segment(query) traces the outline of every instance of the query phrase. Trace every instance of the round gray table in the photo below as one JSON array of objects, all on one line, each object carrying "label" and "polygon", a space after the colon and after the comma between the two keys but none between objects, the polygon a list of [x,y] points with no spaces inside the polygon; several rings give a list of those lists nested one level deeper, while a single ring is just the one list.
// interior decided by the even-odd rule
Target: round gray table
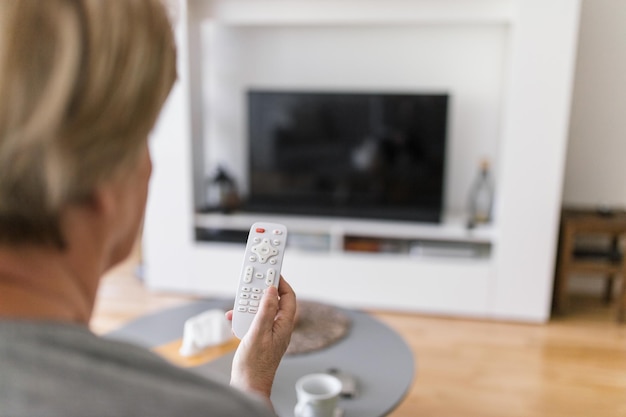
[{"label": "round gray table", "polygon": [[[309,373],[324,372],[331,368],[337,368],[354,376],[357,382],[358,393],[355,398],[340,400],[339,407],[344,410],[344,417],[378,417],[387,415],[399,404],[406,394],[412,382],[415,371],[415,362],[411,351],[404,341],[396,332],[367,313],[351,310],[342,310],[352,321],[350,333],[338,342],[324,349],[309,353],[284,356],[277,372],[272,393],[272,400],[279,417],[292,417],[296,401],[294,385],[298,378]],[[169,309],[134,320],[121,328],[106,335],[110,338],[120,339],[151,348],[182,338],[184,322],[189,318],[209,309],[221,309],[225,311],[232,308],[233,300],[208,299]],[[209,363],[195,367],[195,371],[219,377],[228,383],[233,354],[229,353]]]}]

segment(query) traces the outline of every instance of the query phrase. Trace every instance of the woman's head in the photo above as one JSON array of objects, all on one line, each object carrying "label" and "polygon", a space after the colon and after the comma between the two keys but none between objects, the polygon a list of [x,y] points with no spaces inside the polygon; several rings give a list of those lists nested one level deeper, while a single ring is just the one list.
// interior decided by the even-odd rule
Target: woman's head
[{"label": "woman's head", "polygon": [[59,226],[59,212],[69,204],[79,204],[90,199],[97,185],[131,168],[139,158],[147,137],[175,79],[175,44],[168,19],[161,0],[1,0],[0,5],[0,243],[19,244],[28,243],[61,245],[63,241]]}]

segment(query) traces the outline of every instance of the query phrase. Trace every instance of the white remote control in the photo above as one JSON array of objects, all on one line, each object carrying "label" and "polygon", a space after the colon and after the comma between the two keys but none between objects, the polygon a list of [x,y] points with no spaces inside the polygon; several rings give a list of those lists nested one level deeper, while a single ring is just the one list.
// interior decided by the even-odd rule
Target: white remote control
[{"label": "white remote control", "polygon": [[249,233],[245,251],[243,264],[233,311],[232,325],[235,336],[241,339],[247,332],[258,310],[264,290],[270,286],[278,287],[287,237],[287,230],[285,226],[280,224],[263,222],[258,222],[252,225]]}]

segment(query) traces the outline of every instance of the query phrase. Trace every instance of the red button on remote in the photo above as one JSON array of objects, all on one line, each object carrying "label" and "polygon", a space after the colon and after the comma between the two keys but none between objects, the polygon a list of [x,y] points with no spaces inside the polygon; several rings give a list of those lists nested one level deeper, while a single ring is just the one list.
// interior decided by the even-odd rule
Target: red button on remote
[{"label": "red button on remote", "polygon": [[265,229],[263,228],[256,228],[256,232],[259,233],[264,233],[265,231]]}]

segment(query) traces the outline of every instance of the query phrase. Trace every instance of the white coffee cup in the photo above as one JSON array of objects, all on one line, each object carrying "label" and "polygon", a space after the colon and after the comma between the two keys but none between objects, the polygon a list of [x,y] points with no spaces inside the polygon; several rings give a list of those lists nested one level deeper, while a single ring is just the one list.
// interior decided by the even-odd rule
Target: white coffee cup
[{"label": "white coffee cup", "polygon": [[322,373],[304,375],[297,381],[295,386],[298,402],[295,407],[294,411],[295,417],[334,417],[342,387],[341,381],[333,375]]}]

